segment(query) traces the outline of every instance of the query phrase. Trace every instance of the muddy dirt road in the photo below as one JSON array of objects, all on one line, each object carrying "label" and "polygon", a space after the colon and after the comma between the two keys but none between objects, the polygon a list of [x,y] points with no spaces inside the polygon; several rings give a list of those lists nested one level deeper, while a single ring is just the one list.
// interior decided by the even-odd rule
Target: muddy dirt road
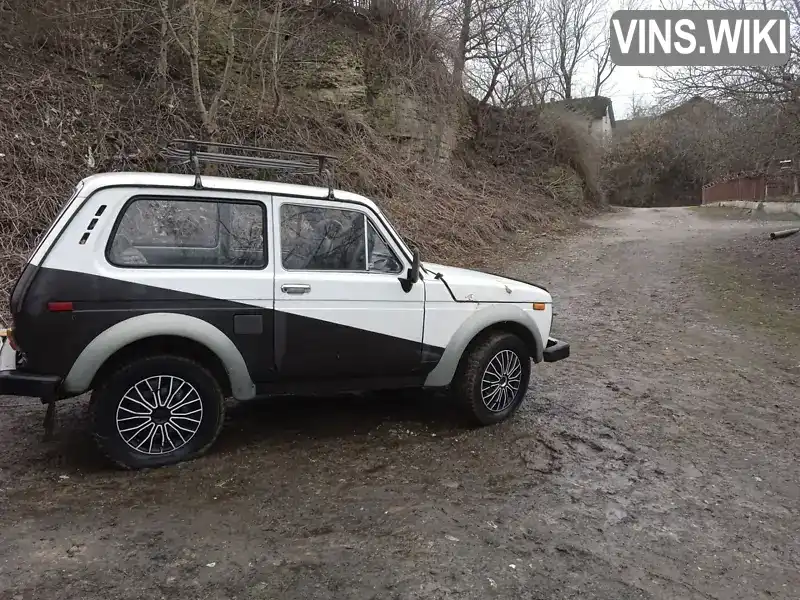
[{"label": "muddy dirt road", "polygon": [[525,405],[512,421],[486,430],[463,430],[445,404],[416,396],[362,399],[282,401],[234,407],[218,444],[209,456],[177,467],[139,473],[115,472],[97,459],[85,432],[83,403],[72,401],[62,404],[57,441],[40,443],[41,407],[20,399],[0,398],[0,600],[71,598],[157,599],[162,598],[420,599],[489,598],[540,599],[747,599],[800,598],[800,344],[790,333],[800,317],[788,300],[763,293],[742,316],[738,299],[747,297],[747,273],[709,271],[708,264],[751,236],[782,227],[767,223],[705,219],[689,209],[641,210],[604,215],[586,232],[506,271],[541,282],[555,293],[557,304],[555,334],[571,341],[574,355],[567,361],[536,367],[537,380]]}]

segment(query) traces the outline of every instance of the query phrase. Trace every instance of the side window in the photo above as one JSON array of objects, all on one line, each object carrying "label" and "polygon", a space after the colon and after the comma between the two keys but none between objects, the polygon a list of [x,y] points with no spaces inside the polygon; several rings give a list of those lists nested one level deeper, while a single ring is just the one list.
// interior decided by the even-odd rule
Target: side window
[{"label": "side window", "polygon": [[375,227],[371,221],[368,223],[368,266],[370,272],[387,273],[396,274],[402,271],[402,264]]},{"label": "side window", "polygon": [[137,198],[127,205],[114,228],[107,250],[107,259],[116,266],[187,267],[227,268],[236,267],[261,268],[267,264],[266,248],[264,236],[265,207],[258,203],[175,199],[171,198]]},{"label": "side window", "polygon": [[291,270],[313,270],[366,271],[366,250],[365,215],[359,211],[336,209],[316,206],[283,204],[280,211],[281,258],[284,268]]}]

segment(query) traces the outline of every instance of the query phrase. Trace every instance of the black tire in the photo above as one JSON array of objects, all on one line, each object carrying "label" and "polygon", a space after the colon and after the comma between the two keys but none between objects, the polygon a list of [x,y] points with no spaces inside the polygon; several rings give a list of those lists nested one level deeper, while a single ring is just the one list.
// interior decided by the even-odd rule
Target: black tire
[{"label": "black tire", "polygon": [[[523,401],[527,392],[530,378],[531,368],[530,353],[522,340],[513,334],[504,332],[494,332],[476,342],[463,357],[452,386],[455,398],[464,410],[465,415],[473,425],[490,425],[504,421],[515,413]],[[505,391],[497,391],[503,396],[489,397],[485,402],[482,393],[482,385],[487,369],[492,362],[493,370],[498,364],[492,361],[498,357],[510,359],[510,364],[514,365],[513,355],[519,363],[519,373],[511,367],[512,378]],[[494,380],[493,376],[489,375],[486,382]],[[486,392],[491,393],[495,388],[488,388]],[[519,376],[518,387],[513,387],[517,380]]]},{"label": "black tire", "polygon": [[[101,451],[118,466],[128,469],[135,469],[159,467],[195,458],[206,452],[215,441],[222,427],[225,407],[224,398],[220,385],[209,371],[199,363],[181,356],[164,355],[139,359],[125,365],[114,372],[101,383],[92,395],[92,416],[94,437]],[[155,394],[149,396],[146,387],[158,386],[160,381],[162,387],[158,397],[162,394],[170,399],[162,412],[155,416],[159,404]],[[138,435],[126,441],[122,433],[129,424],[134,427],[144,426],[144,430],[138,434],[126,432],[127,436]],[[144,436],[148,436],[148,430],[153,430],[151,445],[139,450],[135,448]],[[135,399],[125,396],[137,383],[144,394],[131,394]],[[117,425],[118,416],[129,421]],[[185,425],[195,432],[190,435],[184,429]],[[155,404],[156,408],[146,408],[142,401],[148,405]],[[166,389],[168,380],[174,387]],[[153,443],[156,447],[156,453],[151,452]],[[146,424],[149,418],[152,427]]]}]

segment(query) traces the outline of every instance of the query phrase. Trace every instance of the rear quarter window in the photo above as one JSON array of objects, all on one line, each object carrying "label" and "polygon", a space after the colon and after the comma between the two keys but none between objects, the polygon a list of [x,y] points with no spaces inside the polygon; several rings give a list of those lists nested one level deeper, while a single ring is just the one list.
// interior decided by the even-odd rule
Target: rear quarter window
[{"label": "rear quarter window", "polygon": [[130,200],[123,209],[109,240],[106,254],[109,262],[115,266],[132,267],[210,268],[229,267],[261,268],[267,265],[266,242],[266,211],[263,203],[246,201],[140,197]]},{"label": "rear quarter window", "polygon": [[149,199],[137,199],[128,204],[116,231],[116,236],[124,236],[135,246],[157,246],[211,248],[217,246],[219,237],[219,203],[215,202],[187,200]]}]

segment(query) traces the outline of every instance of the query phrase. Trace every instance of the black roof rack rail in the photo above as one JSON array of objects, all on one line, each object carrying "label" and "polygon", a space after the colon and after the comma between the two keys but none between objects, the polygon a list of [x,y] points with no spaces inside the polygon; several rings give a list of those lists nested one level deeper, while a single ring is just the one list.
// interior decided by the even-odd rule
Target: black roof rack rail
[{"label": "black roof rack rail", "polygon": [[326,181],[329,191],[329,197],[333,197],[334,182],[333,177],[333,162],[338,158],[331,155],[278,149],[186,139],[174,139],[167,143],[163,153],[166,159],[177,164],[188,164],[192,166],[195,176],[195,188],[202,188],[201,173],[201,164],[214,164],[248,168],[277,170],[297,174],[315,174],[326,177]]}]

